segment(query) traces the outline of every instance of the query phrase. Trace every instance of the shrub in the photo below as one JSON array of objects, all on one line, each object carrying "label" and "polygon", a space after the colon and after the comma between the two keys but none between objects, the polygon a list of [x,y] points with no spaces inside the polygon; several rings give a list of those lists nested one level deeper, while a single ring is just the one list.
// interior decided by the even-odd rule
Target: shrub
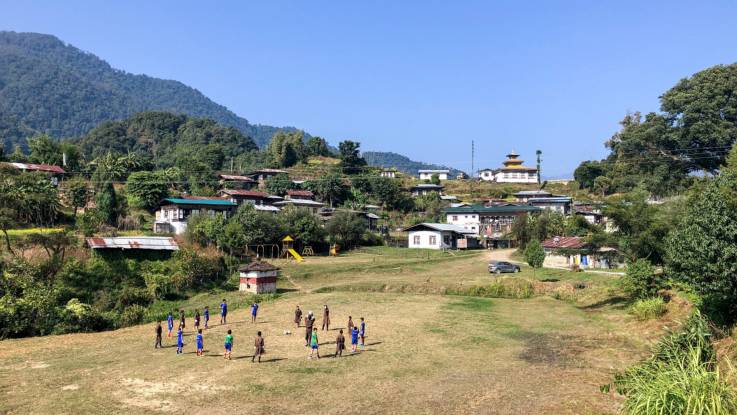
[{"label": "shrub", "polygon": [[654,296],[660,287],[660,283],[655,274],[655,270],[648,260],[644,259],[638,259],[629,264],[625,274],[620,281],[621,287],[626,294],[636,299],[642,299]]},{"label": "shrub", "polygon": [[138,324],[142,322],[144,318],[146,312],[146,308],[137,304],[135,304],[128,307],[121,313],[120,318],[120,322],[121,326],[129,326]]},{"label": "shrub", "polygon": [[[652,357],[616,376],[614,385],[618,393],[627,396],[622,411],[626,414],[725,414],[737,413],[737,393],[722,375],[716,361],[716,353],[709,340],[711,333],[705,320],[697,310],[684,324],[680,331],[671,334],[659,342]],[[610,385],[605,385],[602,390],[607,391]]]},{"label": "shrub", "polygon": [[634,315],[639,320],[646,320],[656,318],[663,315],[668,311],[664,300],[660,297],[653,297],[655,298],[641,299],[635,302],[630,308],[630,313]]},{"label": "shrub", "polygon": [[539,241],[533,239],[527,246],[524,252],[525,260],[533,269],[542,267],[545,257],[545,253]]}]

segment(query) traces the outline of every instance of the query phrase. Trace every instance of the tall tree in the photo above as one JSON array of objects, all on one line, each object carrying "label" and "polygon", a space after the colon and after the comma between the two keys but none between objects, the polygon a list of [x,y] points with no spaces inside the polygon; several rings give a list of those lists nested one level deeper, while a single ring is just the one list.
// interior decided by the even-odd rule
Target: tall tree
[{"label": "tall tree", "polygon": [[67,201],[73,208],[73,217],[76,218],[79,208],[85,207],[89,199],[90,195],[87,182],[79,176],[65,182],[64,187],[64,191]]},{"label": "tall tree", "polygon": [[306,144],[305,148],[307,155],[312,156],[330,156],[331,152],[325,139],[316,136],[309,138]]},{"label": "tall tree", "polygon": [[302,161],[306,158],[306,154],[303,141],[304,135],[302,131],[291,132],[279,131],[273,137],[267,148],[267,151],[275,164],[279,167],[290,167]]},{"label": "tall tree", "polygon": [[343,168],[343,172],[347,174],[355,174],[360,172],[362,167],[367,165],[366,161],[360,156],[360,143],[348,140],[346,140],[339,143],[339,154],[341,161],[341,165]]},{"label": "tall tree", "polygon": [[334,173],[330,173],[314,180],[306,183],[306,187],[312,191],[322,200],[328,202],[331,208],[335,202],[342,200],[347,190],[341,177]]}]

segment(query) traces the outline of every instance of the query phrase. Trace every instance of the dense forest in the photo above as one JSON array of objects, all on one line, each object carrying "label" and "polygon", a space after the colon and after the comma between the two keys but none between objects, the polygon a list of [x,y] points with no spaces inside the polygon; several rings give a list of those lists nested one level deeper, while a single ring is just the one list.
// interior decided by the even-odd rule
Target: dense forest
[{"label": "dense forest", "polygon": [[388,168],[395,168],[399,171],[410,175],[417,176],[419,169],[448,169],[453,178],[461,171],[449,167],[432,164],[410,160],[408,157],[392,152],[381,152],[369,151],[362,154],[369,166]]},{"label": "dense forest", "polygon": [[[280,128],[252,124],[211,100],[197,90],[177,81],[159,79],[143,75],[134,75],[114,68],[93,54],[84,52],[50,35],[0,31],[0,133],[7,153],[17,144],[26,147],[26,138],[43,132],[55,138],[75,137],[85,134],[102,122],[123,119],[141,111],[158,110],[211,119],[229,127],[234,127],[263,147]],[[287,127],[288,132],[295,129]]]}]

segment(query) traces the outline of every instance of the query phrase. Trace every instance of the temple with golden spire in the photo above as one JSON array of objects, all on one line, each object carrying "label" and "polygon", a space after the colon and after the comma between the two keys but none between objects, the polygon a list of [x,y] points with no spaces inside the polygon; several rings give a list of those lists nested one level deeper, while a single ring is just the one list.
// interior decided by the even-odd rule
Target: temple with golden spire
[{"label": "temple with golden spire", "polygon": [[503,163],[504,167],[497,169],[485,169],[479,171],[479,178],[486,181],[493,181],[501,183],[538,183],[538,172],[537,168],[522,165],[524,161],[519,158],[519,154],[513,151],[506,155],[507,159]]}]

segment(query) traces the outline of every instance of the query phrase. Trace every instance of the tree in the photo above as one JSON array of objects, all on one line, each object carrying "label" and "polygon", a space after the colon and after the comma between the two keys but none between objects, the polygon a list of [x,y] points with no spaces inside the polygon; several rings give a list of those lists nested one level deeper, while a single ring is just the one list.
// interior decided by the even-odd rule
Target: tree
[{"label": "tree", "polygon": [[325,229],[331,242],[345,248],[352,248],[359,244],[366,229],[366,224],[364,220],[357,215],[350,212],[340,211],[335,213],[327,223]]},{"label": "tree", "polygon": [[117,195],[111,182],[107,182],[102,185],[101,191],[96,195],[96,208],[103,219],[108,225],[114,225],[117,223],[117,219],[120,213],[120,204]]},{"label": "tree", "polygon": [[737,203],[725,193],[734,185],[727,178],[720,176],[706,186],[702,192],[692,195],[681,221],[668,235],[665,245],[667,271],[672,278],[689,284],[716,306],[723,307],[728,314],[734,317],[737,313],[737,234]]},{"label": "tree", "polygon": [[430,183],[437,185],[440,185],[440,179],[438,174],[432,174],[430,181]]},{"label": "tree", "polygon": [[29,159],[35,163],[58,165],[62,165],[62,153],[59,143],[46,134],[40,134],[28,139],[28,144],[30,151]]},{"label": "tree", "polygon": [[527,246],[524,252],[525,260],[534,270],[542,267],[545,257],[545,253],[541,244],[538,240],[532,240]]},{"label": "tree", "polygon": [[403,192],[400,184],[395,180],[389,178],[376,176],[371,178],[369,182],[370,186],[370,194],[378,199],[381,204],[384,208],[408,211],[412,209],[414,203],[407,193]]},{"label": "tree", "polygon": [[579,184],[581,188],[589,189],[589,190],[593,189],[594,180],[598,177],[606,175],[606,165],[603,161],[589,160],[581,163],[574,171],[574,178]]},{"label": "tree", "polygon": [[286,192],[294,187],[293,183],[286,174],[279,174],[269,178],[265,182],[265,187],[267,191],[271,194],[280,196],[284,196]]},{"label": "tree", "polygon": [[341,161],[341,165],[345,174],[355,174],[360,172],[362,167],[367,165],[366,161],[360,156],[360,143],[348,140],[346,140],[339,143],[339,154]]},{"label": "tree", "polygon": [[64,193],[68,202],[73,208],[73,216],[76,220],[78,209],[86,206],[90,196],[90,193],[85,180],[80,177],[75,177],[65,183]]},{"label": "tree", "polygon": [[16,225],[15,219],[16,213],[13,209],[5,208],[0,208],[0,229],[3,233],[6,246],[6,248],[10,253],[14,255],[14,251],[12,249],[9,236],[7,231],[12,228]]},{"label": "tree", "polygon": [[342,178],[337,174],[333,173],[329,173],[315,180],[307,182],[305,186],[316,194],[322,201],[328,201],[331,208],[334,203],[342,200],[346,191]]},{"label": "tree", "polygon": [[308,156],[331,156],[331,152],[325,139],[316,136],[309,138],[305,146],[305,151]]},{"label": "tree", "polygon": [[655,269],[649,261],[641,258],[629,263],[625,274],[620,281],[620,285],[625,293],[632,298],[637,299],[642,299],[654,296],[660,287],[660,283],[655,274]]},{"label": "tree", "polygon": [[593,183],[592,190],[598,193],[602,196],[606,196],[612,184],[611,179],[605,176],[600,176],[595,178]]},{"label": "tree", "polygon": [[132,198],[132,205],[145,209],[150,210],[156,207],[162,200],[168,196],[169,192],[169,187],[166,178],[157,172],[134,172],[128,178],[126,186],[126,190],[129,198]]},{"label": "tree", "polygon": [[279,167],[288,168],[306,159],[306,154],[303,141],[304,133],[300,131],[287,132],[282,130],[276,133],[269,144],[267,150],[273,162]]},{"label": "tree", "polygon": [[248,204],[242,204],[230,220],[240,223],[243,227],[243,231],[246,245],[271,244],[275,244],[279,243],[286,233],[286,231],[277,216],[270,213],[256,211],[252,205]]},{"label": "tree", "polygon": [[304,244],[305,245],[312,245],[323,242],[325,234],[321,224],[316,216],[304,209],[287,206],[279,213],[278,218],[285,232]]},{"label": "tree", "polygon": [[368,201],[366,195],[357,189],[353,187],[350,190],[350,195],[343,205],[347,208],[356,211],[363,211]]}]

